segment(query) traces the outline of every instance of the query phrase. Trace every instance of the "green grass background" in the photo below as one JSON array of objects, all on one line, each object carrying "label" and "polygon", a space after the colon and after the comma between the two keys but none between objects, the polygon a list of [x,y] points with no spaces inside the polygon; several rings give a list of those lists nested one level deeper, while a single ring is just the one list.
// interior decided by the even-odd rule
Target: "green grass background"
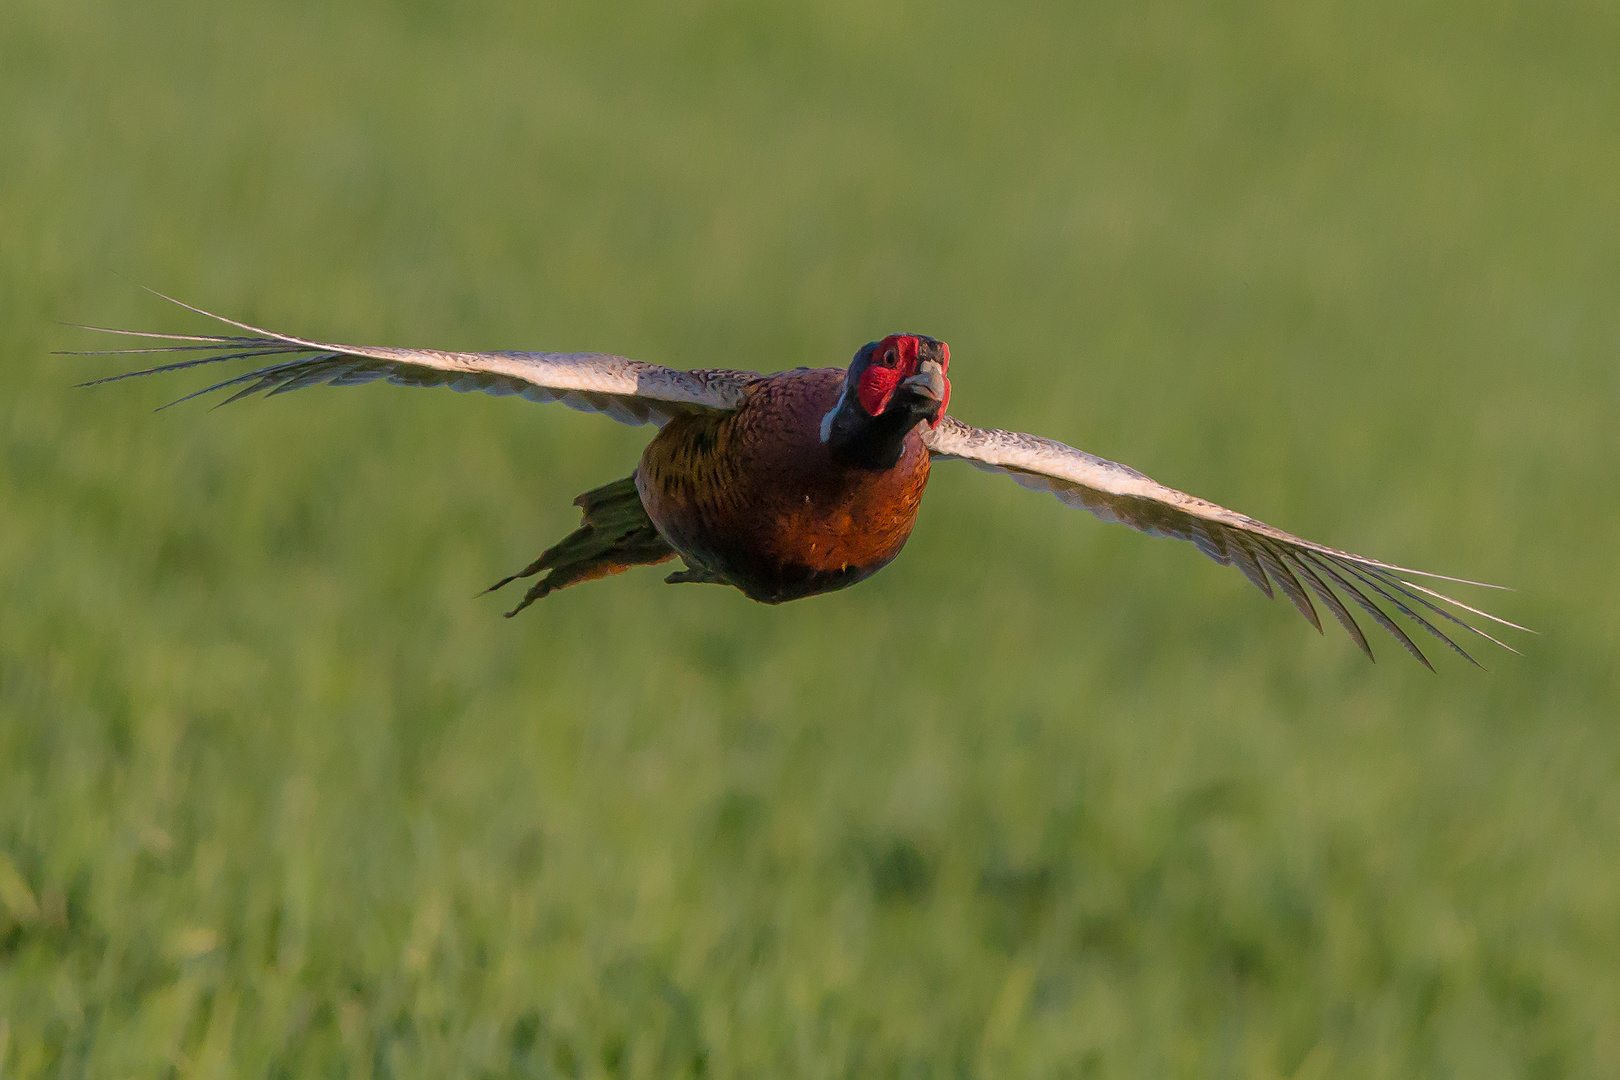
[{"label": "green grass background", "polygon": [[[6,0],[0,28],[0,1077],[1612,1077],[1620,1074],[1620,438],[1620,8],[1606,2],[871,3],[602,5]],[[139,291],[141,283],[256,323],[343,341],[476,348],[604,349],[681,366],[841,365],[863,341],[903,328],[949,340],[958,416],[1058,437],[1308,536],[1388,559],[1517,586],[1490,605],[1544,632],[1479,673],[1444,655],[1431,676],[1383,638],[1376,666],[1185,546],[1143,538],[962,466],[940,467],[904,557],[862,588],[773,609],[643,571],[558,594],[511,623],[477,590],[574,526],[574,494],[629,472],[649,431],[516,401],[375,387],[151,413],[201,378],[73,389],[121,363],[49,354],[104,344],[58,319],[188,332],[206,324]]]}]

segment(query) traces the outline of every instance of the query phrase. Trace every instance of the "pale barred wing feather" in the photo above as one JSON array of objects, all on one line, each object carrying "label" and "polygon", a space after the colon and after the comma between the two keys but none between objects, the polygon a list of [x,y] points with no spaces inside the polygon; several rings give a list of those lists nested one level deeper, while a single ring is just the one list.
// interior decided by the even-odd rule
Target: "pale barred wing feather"
[{"label": "pale barred wing feather", "polygon": [[259,393],[272,395],[316,385],[350,386],[380,380],[403,386],[445,386],[458,391],[479,391],[499,396],[516,395],[539,402],[556,401],[575,409],[601,413],[626,424],[662,423],[685,412],[731,409],[740,403],[746,383],[758,377],[755,373],[725,369],[679,370],[608,354],[516,352],[469,353],[424,349],[335,345],[267,331],[192,309],[248,332],[237,336],[166,335],[91,327],[85,328],[168,343],[119,353],[188,353],[187,359],[95,380],[87,385],[171,372],[222,361],[273,358],[270,362],[187,395],[181,401],[216,391],[234,391],[222,404]]},{"label": "pale barred wing feather", "polygon": [[1004,473],[1026,488],[1052,493],[1068,505],[1152,535],[1191,541],[1217,563],[1236,566],[1269,597],[1279,588],[1320,632],[1322,627],[1311,597],[1322,602],[1370,658],[1371,646],[1345,603],[1346,599],[1390,633],[1425,666],[1432,666],[1414,641],[1385,609],[1393,609],[1470,661],[1476,662],[1441,626],[1467,631],[1507,648],[1512,648],[1444,607],[1520,630],[1524,629],[1409,580],[1419,576],[1493,588],[1480,583],[1407,569],[1304,540],[1257,520],[1158,483],[1138,471],[1049,439],[1021,433],[973,428],[947,415],[924,438],[935,458],[962,459],[982,469]]}]

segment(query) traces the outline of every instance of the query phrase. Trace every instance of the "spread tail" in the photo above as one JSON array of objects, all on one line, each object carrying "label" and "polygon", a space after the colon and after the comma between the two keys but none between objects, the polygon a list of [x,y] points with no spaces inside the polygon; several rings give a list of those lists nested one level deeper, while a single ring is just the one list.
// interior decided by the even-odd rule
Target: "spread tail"
[{"label": "spread tail", "polygon": [[580,495],[574,501],[583,511],[583,523],[562,541],[548,549],[523,570],[496,583],[488,591],[493,591],[515,580],[548,571],[547,575],[530,587],[519,604],[505,615],[509,618],[556,589],[624,572],[633,566],[658,564],[675,557],[675,551],[662,539],[643,508],[633,475]]}]

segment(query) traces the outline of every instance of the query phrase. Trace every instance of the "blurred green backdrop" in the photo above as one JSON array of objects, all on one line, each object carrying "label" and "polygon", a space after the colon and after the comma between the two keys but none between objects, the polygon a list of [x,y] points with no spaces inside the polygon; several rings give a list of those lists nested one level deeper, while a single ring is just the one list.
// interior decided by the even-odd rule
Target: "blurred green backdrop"
[{"label": "blurred green backdrop", "polygon": [[[1609,2],[1494,3],[690,4],[5,2],[0,28],[0,1076],[1459,1077],[1620,1076],[1620,500],[1620,8]],[[950,341],[958,416],[1056,436],[1305,535],[1380,557],[1518,586],[1491,605],[1544,632],[1482,674],[1443,654],[1432,676],[1381,639],[1377,666],[1186,546],[1145,539],[963,466],[941,467],[905,556],[862,588],[770,610],[719,588],[667,588],[652,570],[560,593],[511,623],[478,591],[575,525],[574,494],[628,472],[650,431],[522,402],[379,387],[151,413],[200,378],[74,390],[119,362],[49,354],[106,344],[57,320],[188,331],[204,324],[136,288],[141,283],[259,324],[343,341],[476,348],[604,349],[682,366],[842,365],[861,342],[904,328]]]}]

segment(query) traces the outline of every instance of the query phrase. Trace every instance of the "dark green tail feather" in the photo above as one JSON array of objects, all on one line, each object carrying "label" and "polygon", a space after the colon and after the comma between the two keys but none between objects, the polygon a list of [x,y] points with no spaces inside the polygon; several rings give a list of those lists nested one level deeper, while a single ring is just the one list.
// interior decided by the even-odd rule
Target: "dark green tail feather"
[{"label": "dark green tail feather", "polygon": [[520,603],[505,615],[512,617],[537,600],[558,589],[626,571],[633,566],[658,564],[675,557],[675,551],[664,541],[643,509],[633,475],[582,494],[573,501],[584,511],[581,527],[547,550],[523,570],[496,583],[488,591],[493,591],[515,580],[550,571],[545,577],[530,587]]}]

